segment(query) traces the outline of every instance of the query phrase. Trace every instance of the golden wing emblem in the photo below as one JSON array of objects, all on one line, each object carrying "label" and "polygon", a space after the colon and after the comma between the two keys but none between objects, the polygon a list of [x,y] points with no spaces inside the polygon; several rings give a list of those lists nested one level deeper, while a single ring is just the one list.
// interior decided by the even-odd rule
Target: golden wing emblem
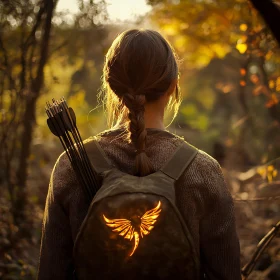
[{"label": "golden wing emblem", "polygon": [[125,239],[129,239],[130,241],[134,238],[134,247],[130,255],[128,256],[132,256],[137,248],[139,244],[140,239],[139,236],[144,237],[144,235],[148,235],[152,229],[153,229],[158,217],[159,217],[161,211],[160,206],[161,208],[161,202],[159,201],[156,207],[152,209],[147,211],[141,218],[141,223],[139,227],[140,233],[141,234],[138,233],[132,225],[131,221],[126,219],[108,219],[103,213],[103,217],[105,221],[107,226],[111,228],[113,232],[117,232],[121,237],[122,235]]}]

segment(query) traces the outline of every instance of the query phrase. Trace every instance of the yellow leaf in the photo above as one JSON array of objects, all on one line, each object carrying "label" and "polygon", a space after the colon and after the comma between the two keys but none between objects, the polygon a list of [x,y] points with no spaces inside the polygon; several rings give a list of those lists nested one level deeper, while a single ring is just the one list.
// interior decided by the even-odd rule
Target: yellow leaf
[{"label": "yellow leaf", "polygon": [[267,176],[268,182],[272,182],[274,177],[277,175],[277,171],[274,167],[273,165],[269,165],[268,167],[267,165]]},{"label": "yellow leaf", "polygon": [[236,45],[236,49],[242,54],[244,54],[247,50],[247,44],[243,43],[239,43]]},{"label": "yellow leaf", "polygon": [[274,88],[275,84],[276,83],[272,80],[270,80],[269,83],[269,88],[272,88],[270,89]]},{"label": "yellow leaf", "polygon": [[166,35],[173,36],[177,34],[178,32],[177,33],[177,28],[173,25],[168,25],[164,26],[164,29],[163,29]]},{"label": "yellow leaf", "polygon": [[240,30],[244,32],[248,29],[248,26],[245,24],[241,24],[240,26]]},{"label": "yellow leaf", "polygon": [[257,173],[261,175],[264,180],[266,177],[267,171],[265,167],[260,167],[257,169]]},{"label": "yellow leaf", "polygon": [[268,165],[270,166],[264,167],[266,166],[260,167],[257,169],[257,173],[261,175],[264,180],[267,179],[268,182],[272,182],[274,177],[276,177],[278,173],[277,169],[274,169],[276,168],[272,165]]},{"label": "yellow leaf", "polygon": [[273,165],[269,165],[268,167],[267,165],[267,171],[273,171],[274,170],[274,166]]},{"label": "yellow leaf", "polygon": [[280,91],[280,77],[278,77],[276,81],[276,91]]},{"label": "yellow leaf", "polygon": [[274,92],[272,95],[271,93],[270,99],[267,101],[266,106],[268,108],[270,108],[279,103],[279,102],[278,98]]},{"label": "yellow leaf", "polygon": [[266,55],[265,56],[266,60],[268,60],[272,57],[273,53],[272,51],[268,51]]}]

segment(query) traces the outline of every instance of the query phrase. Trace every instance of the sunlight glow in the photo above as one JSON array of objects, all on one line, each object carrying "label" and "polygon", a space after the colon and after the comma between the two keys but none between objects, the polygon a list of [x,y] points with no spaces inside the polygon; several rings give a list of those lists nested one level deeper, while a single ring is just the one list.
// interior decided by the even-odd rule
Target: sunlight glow
[{"label": "sunlight glow", "polygon": [[[137,16],[140,16],[145,14],[151,10],[151,7],[147,5],[145,0],[139,0],[135,1],[129,0],[107,0],[108,5],[107,9],[108,9],[109,20],[114,22],[117,21],[130,21],[136,19]],[[74,14],[79,11],[78,4],[78,0],[59,0],[57,7],[57,12],[66,11],[70,14]]]}]

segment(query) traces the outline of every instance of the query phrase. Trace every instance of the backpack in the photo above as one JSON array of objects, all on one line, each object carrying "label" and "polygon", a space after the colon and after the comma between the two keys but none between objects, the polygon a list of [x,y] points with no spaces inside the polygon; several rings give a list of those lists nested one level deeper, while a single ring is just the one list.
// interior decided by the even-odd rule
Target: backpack
[{"label": "backpack", "polygon": [[75,242],[73,254],[76,276],[78,280],[98,279],[103,280],[108,279],[137,280],[154,279],[187,279],[192,280],[199,279],[199,260],[188,228],[175,204],[175,183],[192,161],[198,152],[196,148],[184,141],[175,151],[166,164],[158,171],[147,176],[139,177],[122,172],[111,165],[105,154],[95,138],[93,141],[85,145],[86,150],[93,167],[102,177],[102,184],[92,201],[87,214],[81,226]]}]

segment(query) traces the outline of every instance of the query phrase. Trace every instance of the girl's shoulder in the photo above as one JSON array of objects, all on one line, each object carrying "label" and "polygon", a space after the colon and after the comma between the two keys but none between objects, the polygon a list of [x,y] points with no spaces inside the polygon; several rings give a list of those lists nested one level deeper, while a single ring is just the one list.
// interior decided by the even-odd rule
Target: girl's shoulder
[{"label": "girl's shoulder", "polygon": [[[147,149],[149,154],[160,158],[155,163],[159,166],[169,157],[170,157],[175,150],[179,146],[184,142],[188,143],[183,137],[169,131],[151,128],[147,128]],[[115,158],[119,158],[118,154],[123,156],[122,152],[125,151],[132,154],[134,150],[129,143],[125,143],[125,131],[122,129],[112,129],[108,130],[105,130],[92,137],[87,138],[84,142],[85,146],[91,145],[94,139],[100,143],[101,148],[110,156],[112,150]],[[201,179],[210,176],[221,175],[221,168],[216,159],[204,151],[196,147],[198,151],[191,165],[186,173],[192,173]],[[75,175],[70,162],[65,152],[59,156],[53,172],[57,181],[76,181]],[[164,150],[166,155],[161,157],[158,154]]]},{"label": "girl's shoulder", "polygon": [[[147,133],[147,137],[158,138],[176,139],[179,140],[184,141],[184,137],[178,135],[166,129],[152,128],[146,128]],[[112,138],[115,137],[120,138],[120,137],[124,138],[127,136],[127,132],[125,128],[123,127],[117,127],[119,128],[114,128],[105,130],[97,134],[95,137],[98,139],[106,137]]]}]

